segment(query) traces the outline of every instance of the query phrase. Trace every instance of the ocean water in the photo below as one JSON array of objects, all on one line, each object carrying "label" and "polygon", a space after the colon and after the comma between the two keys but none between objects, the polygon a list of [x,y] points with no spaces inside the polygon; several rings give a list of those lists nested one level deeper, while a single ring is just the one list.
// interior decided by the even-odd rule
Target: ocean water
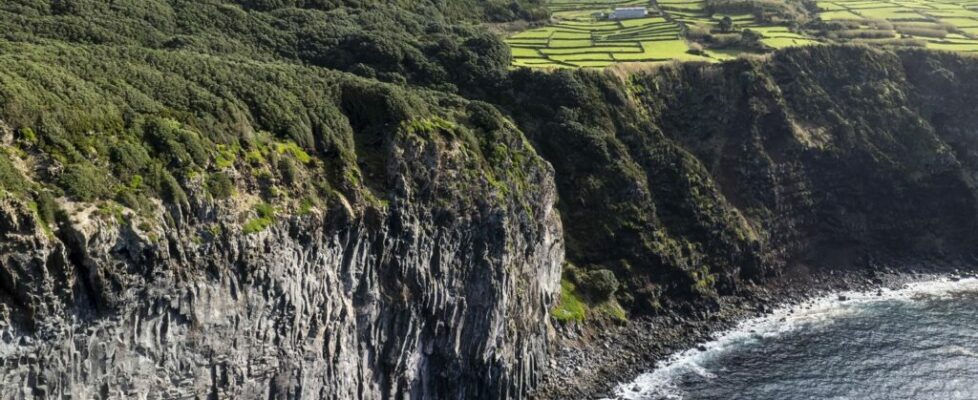
[{"label": "ocean water", "polygon": [[978,399],[978,280],[963,280],[958,282],[936,281],[914,284],[904,289],[874,294],[846,293],[848,300],[840,301],[837,295],[815,300],[793,310],[782,309],[767,317],[747,322],[704,345],[705,351],[694,349],[678,354],[659,364],[655,370],[617,386],[615,398],[631,400],[688,399],[721,400],[736,399],[759,400],[825,399],[836,400],[889,400],[912,399],[929,400]]}]

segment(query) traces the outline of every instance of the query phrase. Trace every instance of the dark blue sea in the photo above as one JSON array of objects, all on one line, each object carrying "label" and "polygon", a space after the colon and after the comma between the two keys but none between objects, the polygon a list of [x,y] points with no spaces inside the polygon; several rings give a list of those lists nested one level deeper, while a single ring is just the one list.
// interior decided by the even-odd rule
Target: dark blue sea
[{"label": "dark blue sea", "polygon": [[769,317],[747,322],[705,345],[706,351],[689,350],[661,363],[654,371],[618,385],[616,399],[643,400],[661,399],[716,400],[740,399],[751,400],[829,399],[834,400],[948,400],[957,399],[978,400],[978,280],[965,280],[959,282],[941,281],[923,282],[898,290],[864,294],[846,293],[847,300],[841,302],[837,295],[813,301],[803,306],[780,310]]}]

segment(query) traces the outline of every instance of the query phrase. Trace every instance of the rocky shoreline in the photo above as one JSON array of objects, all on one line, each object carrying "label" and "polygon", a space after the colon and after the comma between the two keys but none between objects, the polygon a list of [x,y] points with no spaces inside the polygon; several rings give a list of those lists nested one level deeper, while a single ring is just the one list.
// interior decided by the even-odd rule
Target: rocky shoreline
[{"label": "rocky shoreline", "polygon": [[785,275],[762,285],[750,286],[737,296],[721,297],[719,311],[710,314],[688,315],[671,314],[633,320],[626,323],[585,326],[574,324],[556,326],[558,338],[554,342],[549,372],[533,397],[543,399],[595,399],[611,397],[617,384],[654,369],[656,363],[672,355],[713,339],[718,334],[734,327],[743,320],[764,316],[781,307],[790,307],[814,298],[845,291],[873,292],[882,289],[898,289],[910,283],[948,277],[977,276],[978,268],[961,269],[962,263],[916,263],[897,268],[883,267],[870,267],[848,271],[832,270],[800,276]]}]

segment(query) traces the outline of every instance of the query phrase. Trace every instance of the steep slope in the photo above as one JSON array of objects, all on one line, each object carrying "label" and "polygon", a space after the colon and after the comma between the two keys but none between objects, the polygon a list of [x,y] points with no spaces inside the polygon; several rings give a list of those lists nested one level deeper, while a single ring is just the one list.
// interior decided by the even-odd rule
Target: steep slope
[{"label": "steep slope", "polygon": [[[784,50],[764,59],[740,60],[719,65],[676,64],[636,73],[601,72],[515,73],[504,104],[555,171],[567,244],[564,303],[589,307],[583,314],[564,313],[573,321],[563,328],[554,352],[556,372],[549,374],[540,393],[549,398],[600,397],[621,376],[648,368],[655,359],[727,325],[724,320],[766,309],[765,304],[834,282],[841,287],[875,281],[888,270],[938,271],[959,268],[972,269],[978,253],[978,192],[975,185],[975,121],[970,105],[975,99],[976,59],[933,52],[889,53],[862,47],[837,46]],[[621,318],[608,310],[608,302],[622,305],[634,322],[620,328],[606,321]]]},{"label": "steep slope", "polygon": [[550,317],[558,294],[592,309],[559,315],[559,324],[601,331],[604,320],[660,315],[705,319],[779,277],[922,262],[949,263],[974,256],[978,207],[975,103],[978,61],[958,56],[924,52],[895,53],[841,46],[784,50],[766,58],[711,65],[668,65],[645,71],[508,71],[509,55],[501,40],[467,21],[497,14],[500,20],[529,16],[540,2],[217,1],[10,1],[0,4],[0,356],[0,398],[49,397],[115,398],[140,396],[245,398],[523,398],[544,380],[558,345]]},{"label": "steep slope", "polygon": [[[807,268],[846,268],[930,260],[946,262],[975,254],[978,196],[974,186],[973,125],[966,103],[974,96],[966,88],[974,84],[971,59],[945,54],[918,52],[897,54],[846,46],[788,49],[763,60],[740,60],[719,65],[679,64],[633,74],[578,72],[539,73],[524,71],[515,72],[505,104],[555,170],[568,242],[568,261],[585,270],[612,270],[625,287],[615,297],[636,315],[697,304],[714,309],[719,296],[736,294],[748,282]],[[585,278],[570,276],[579,285],[589,286]]]},{"label": "steep slope", "polygon": [[[661,126],[705,163],[730,201],[763,226],[775,227],[767,242],[790,257],[786,260],[820,264],[855,264],[860,256],[887,255],[896,258],[970,254],[974,249],[976,195],[968,167],[958,160],[944,136],[935,127],[934,113],[925,110],[931,106],[917,94],[927,86],[908,77],[921,71],[904,68],[903,60],[917,57],[918,52],[898,55],[855,48],[816,48],[781,52],[768,63],[736,66],[715,77],[700,72],[674,80],[671,89],[678,97],[645,95],[644,102],[652,108],[662,104]],[[742,89],[726,98],[700,96],[717,85]],[[955,90],[948,97],[971,97],[968,92]],[[945,108],[945,113],[967,113],[966,109]],[[670,85],[667,78],[654,82],[661,87]],[[786,214],[795,220],[780,221]],[[827,253],[845,257],[826,258]]]},{"label": "steep slope", "polygon": [[[235,62],[190,55],[174,60],[155,50],[117,50],[95,46],[23,48],[6,43],[3,63],[3,195],[0,208],[0,328],[3,336],[0,398],[70,396],[86,398],[215,396],[237,398],[499,398],[524,393],[539,377],[539,366],[546,356],[549,311],[558,282],[563,250],[551,170],[504,117],[489,106],[438,93],[402,89],[304,67]],[[259,130],[276,126],[311,140],[302,147]]]}]

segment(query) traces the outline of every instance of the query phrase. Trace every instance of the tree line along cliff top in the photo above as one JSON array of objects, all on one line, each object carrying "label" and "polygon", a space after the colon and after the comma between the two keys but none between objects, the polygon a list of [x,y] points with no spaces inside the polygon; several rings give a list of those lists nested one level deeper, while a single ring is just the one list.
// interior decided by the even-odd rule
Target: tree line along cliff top
[{"label": "tree line along cliff top", "polygon": [[[130,213],[153,215],[163,206],[184,204],[196,192],[218,201],[231,200],[241,209],[244,232],[260,231],[282,213],[302,214],[343,198],[351,203],[382,206],[386,199],[383,167],[373,155],[383,153],[385,132],[441,132],[479,146],[494,135],[482,127],[502,127],[498,112],[466,103],[459,95],[477,96],[505,77],[510,59],[506,44],[479,25],[484,21],[533,18],[539,7],[499,1],[437,1],[225,0],[58,0],[13,0],[0,3],[0,142],[0,195],[29,201],[51,225],[60,208],[54,199],[100,204],[103,214],[121,219]],[[486,174],[501,186],[508,171]],[[508,148],[485,156],[509,156]]]}]

